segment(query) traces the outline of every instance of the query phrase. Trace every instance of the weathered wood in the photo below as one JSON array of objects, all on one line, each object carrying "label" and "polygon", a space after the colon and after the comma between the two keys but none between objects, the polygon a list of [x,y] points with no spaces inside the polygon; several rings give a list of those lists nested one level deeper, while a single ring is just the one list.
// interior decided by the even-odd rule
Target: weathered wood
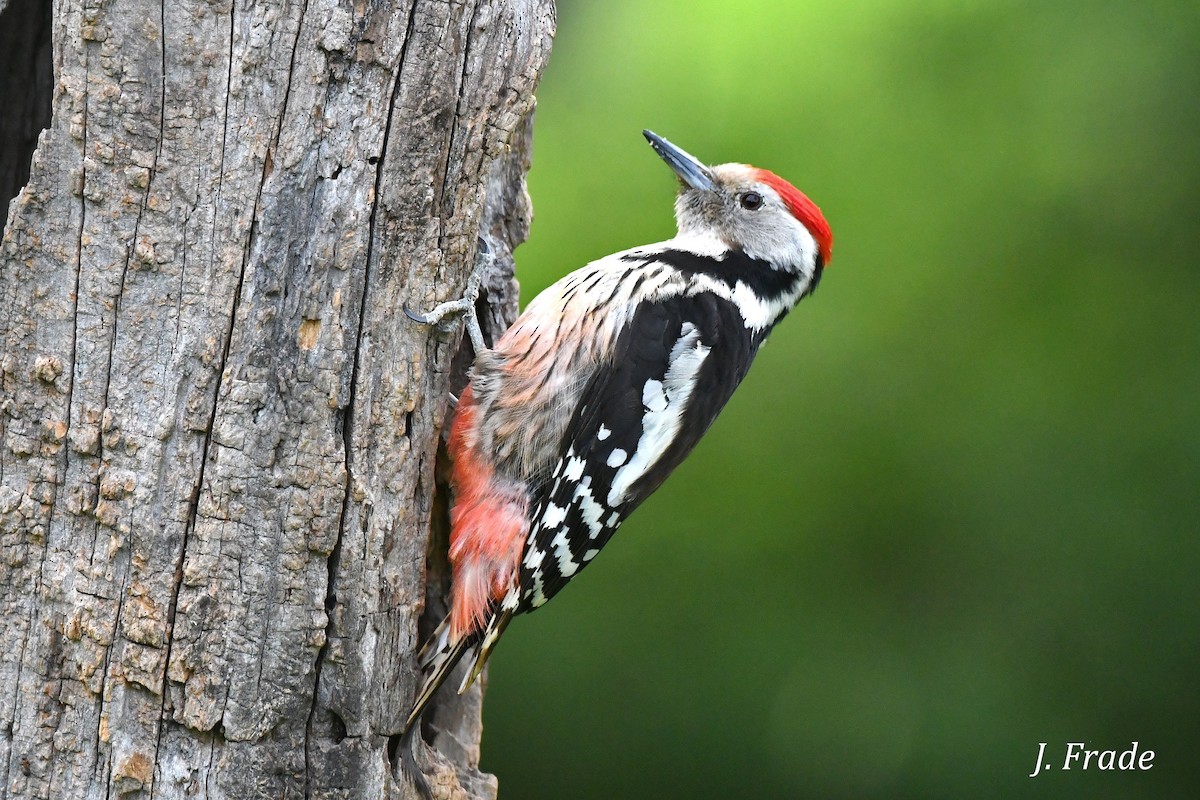
[{"label": "weathered wood", "polygon": [[[69,0],[55,5],[54,118],[34,154],[31,179],[13,204],[0,252],[0,796],[16,798],[185,797],[401,797],[407,794],[392,751],[413,693],[429,528],[445,500],[435,500],[435,458],[458,339],[407,322],[398,310],[447,299],[462,287],[482,229],[501,256],[489,281],[491,331],[513,317],[511,253],[529,224],[524,190],[534,86],[547,56],[554,23],[553,0],[511,0],[349,4],[328,0],[264,4]],[[478,772],[480,698],[477,691],[435,710],[434,788],[445,797],[493,797],[495,780]]]}]

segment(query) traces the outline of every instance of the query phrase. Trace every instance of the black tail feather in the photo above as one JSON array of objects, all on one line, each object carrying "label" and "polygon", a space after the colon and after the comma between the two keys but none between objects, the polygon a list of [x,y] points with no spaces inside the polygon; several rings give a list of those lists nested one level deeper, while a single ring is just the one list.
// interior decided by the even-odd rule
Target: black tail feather
[{"label": "black tail feather", "polygon": [[402,774],[414,785],[424,800],[434,800],[424,773],[416,761],[416,735],[417,725],[409,725],[402,734],[399,746],[400,753]]},{"label": "black tail feather", "polygon": [[509,610],[493,615],[487,627],[482,631],[465,637],[454,644],[449,643],[449,617],[443,620],[418,655],[418,663],[426,677],[402,731],[399,746],[402,771],[417,788],[424,800],[432,800],[432,795],[424,774],[416,760],[416,748],[421,715],[464,656],[470,655],[470,665],[457,692],[464,693],[478,675],[512,615]]},{"label": "black tail feather", "polygon": [[439,689],[449,676],[457,664],[472,647],[474,643],[471,636],[450,646],[448,632],[448,618],[442,622],[418,655],[418,661],[426,675],[425,681],[403,728],[399,745],[402,771],[415,786],[425,800],[432,800],[432,795],[424,774],[416,760],[416,748],[421,716]]}]

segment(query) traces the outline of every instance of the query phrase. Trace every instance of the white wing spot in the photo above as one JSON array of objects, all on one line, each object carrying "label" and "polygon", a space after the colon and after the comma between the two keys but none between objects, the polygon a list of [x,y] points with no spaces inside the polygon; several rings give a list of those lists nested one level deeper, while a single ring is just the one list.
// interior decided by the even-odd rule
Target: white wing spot
[{"label": "white wing spot", "polygon": [[601,425],[597,433],[597,440],[602,441],[606,440],[610,436],[612,432],[605,426]]},{"label": "white wing spot", "polygon": [[661,412],[667,408],[668,404],[668,399],[663,389],[663,383],[657,380],[648,380],[643,389],[642,401],[646,409],[651,412]]},{"label": "white wing spot", "polygon": [[574,482],[579,481],[583,474],[585,466],[585,462],[581,459],[573,456],[569,460],[563,476],[569,481]]},{"label": "white wing spot", "polygon": [[591,491],[589,476],[576,488],[575,498],[579,506],[581,515],[590,532],[590,538],[595,538],[601,533],[604,526],[600,520],[606,508],[595,501]]},{"label": "white wing spot", "polygon": [[568,537],[568,528],[562,527],[558,532],[551,543],[555,550],[559,571],[562,576],[569,579],[578,570],[578,566],[572,559]]},{"label": "white wing spot", "polygon": [[568,509],[558,507],[551,502],[547,507],[540,522],[543,529],[550,529],[558,527],[564,520]]},{"label": "white wing spot", "polygon": [[543,587],[542,573],[540,567],[534,574],[533,588],[531,604],[535,608],[544,605],[547,599],[544,594]]},{"label": "white wing spot", "polygon": [[623,465],[629,457],[625,450],[618,448],[611,452],[607,460],[607,466],[613,468],[617,468]]},{"label": "white wing spot", "polygon": [[588,562],[594,558],[600,551],[596,549],[589,549],[582,554],[582,561]]},{"label": "white wing spot", "polygon": [[535,547],[529,547],[523,560],[525,566],[532,570],[540,570],[543,557],[543,551]]},{"label": "white wing spot", "polygon": [[608,519],[605,523],[606,526],[611,528],[616,527],[620,520],[620,516],[617,511],[613,511],[610,515]]}]

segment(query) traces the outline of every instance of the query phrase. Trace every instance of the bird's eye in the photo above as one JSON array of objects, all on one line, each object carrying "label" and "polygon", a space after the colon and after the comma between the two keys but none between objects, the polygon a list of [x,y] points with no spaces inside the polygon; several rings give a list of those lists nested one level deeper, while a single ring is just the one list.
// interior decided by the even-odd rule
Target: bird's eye
[{"label": "bird's eye", "polygon": [[761,207],[763,200],[762,196],[756,192],[751,191],[743,193],[740,197],[740,203],[743,208],[753,211]]}]

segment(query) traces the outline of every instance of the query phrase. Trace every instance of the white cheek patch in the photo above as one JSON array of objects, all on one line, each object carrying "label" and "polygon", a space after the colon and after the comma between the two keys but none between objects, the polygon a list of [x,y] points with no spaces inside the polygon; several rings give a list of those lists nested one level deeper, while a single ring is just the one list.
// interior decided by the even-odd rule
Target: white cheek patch
[{"label": "white cheek patch", "polygon": [[663,382],[648,381],[643,394],[645,409],[641,436],[630,460],[618,470],[612,481],[607,504],[614,508],[625,500],[633,484],[653,467],[675,440],[681,421],[697,382],[702,367],[711,350],[700,341],[699,331],[693,324],[684,322],[680,336],[669,354],[667,371]]},{"label": "white cheek patch", "polygon": [[815,263],[818,245],[808,228],[788,211],[784,202],[772,188],[763,185],[760,192],[772,198],[773,213],[768,224],[758,228],[741,243],[745,253],[753,258],[760,259],[779,265],[802,265]]},{"label": "white cheek patch", "polygon": [[[748,330],[762,330],[772,325],[797,302],[814,278],[818,244],[808,229],[789,213],[782,212],[767,227],[757,230],[755,235],[742,242],[741,250],[748,258],[767,263],[798,277],[793,290],[768,297],[759,296],[747,282],[736,281],[732,287],[725,281],[708,274],[692,275],[683,290],[688,295],[711,293],[733,302],[739,309]],[[669,243],[672,247],[724,262],[729,251],[725,242],[692,235],[680,235]],[[771,187],[761,186],[761,192],[782,208],[782,201]]]},{"label": "white cheek patch", "polygon": [[745,282],[737,281],[732,289],[724,282],[705,275],[696,276],[688,290],[689,296],[710,293],[734,303],[737,307],[747,329],[752,330],[761,330],[775,323],[783,313],[794,306],[807,285],[807,281],[798,280],[792,291],[786,292],[773,298],[762,298]]},{"label": "white cheek patch", "polygon": [[798,280],[795,290],[771,299],[765,299],[756,294],[747,284],[738,281],[729,297],[738,307],[745,320],[746,327],[753,330],[763,329],[775,322],[783,313],[794,306],[807,283]]}]

